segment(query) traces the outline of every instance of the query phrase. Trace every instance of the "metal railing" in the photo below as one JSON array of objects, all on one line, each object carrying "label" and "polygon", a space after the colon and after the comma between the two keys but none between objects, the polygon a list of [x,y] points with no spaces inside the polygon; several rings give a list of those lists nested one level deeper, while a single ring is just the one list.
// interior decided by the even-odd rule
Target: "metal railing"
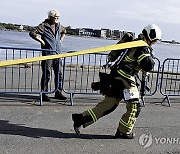
[{"label": "metal railing", "polygon": [[[15,65],[3,67],[0,67],[0,93],[4,93],[23,94],[39,94],[40,96],[40,105],[42,105],[42,93],[52,93],[56,90],[54,84],[54,75],[52,72],[53,70],[51,69],[50,73],[49,88],[48,92],[41,91],[41,75],[42,77],[41,61],[37,61],[39,62],[34,62],[32,63]],[[41,56],[42,52],[56,52],[52,50],[34,49],[24,48],[4,47],[0,47],[0,60],[13,60],[26,58],[30,58],[34,57]]]},{"label": "metal railing", "polygon": [[[85,94],[100,95],[99,91],[93,91],[91,88],[91,83],[99,80],[99,72],[105,72],[109,73],[111,70],[104,66],[107,62],[107,53],[92,53],[94,54],[89,54],[67,57],[62,59],[63,70],[62,75],[62,88],[64,92],[70,95],[70,101],[73,106],[73,96],[76,94]],[[41,78],[42,74],[41,61],[31,63],[15,65],[3,67],[0,67],[0,93],[30,94],[36,94],[40,95],[40,105],[42,105],[42,94],[45,93],[50,94],[56,91],[59,83],[55,83],[58,85],[54,85],[54,75],[52,67],[50,73],[50,79],[48,85],[49,88],[48,91],[41,91]],[[169,58],[164,60],[161,71],[160,62],[158,58],[155,58],[155,67],[153,71],[151,71],[146,82],[147,86],[150,90],[146,92],[146,96],[151,96],[157,93],[158,89],[160,92],[165,97],[163,101],[167,98],[169,106],[170,106],[169,96],[180,96],[180,59],[175,59]],[[22,48],[4,47],[0,47],[0,60],[13,60],[41,56],[42,52],[54,52],[56,51],[48,50]]]},{"label": "metal railing", "polygon": [[107,58],[106,60],[107,54],[103,53],[94,53],[96,54],[77,55],[79,56],[68,57],[64,58],[64,65],[63,74],[63,91],[64,89],[65,93],[70,94],[70,101],[72,106],[73,104],[73,98],[74,94],[93,94],[99,95],[100,93],[91,89],[91,83],[99,80],[99,72],[107,72],[110,70],[103,66],[103,65],[107,63]]},{"label": "metal railing", "polygon": [[166,100],[167,99],[169,106],[171,106],[169,96],[180,96],[180,59],[179,59],[168,58],[164,60],[162,67],[162,71],[160,83],[160,93],[165,97],[162,102]]}]

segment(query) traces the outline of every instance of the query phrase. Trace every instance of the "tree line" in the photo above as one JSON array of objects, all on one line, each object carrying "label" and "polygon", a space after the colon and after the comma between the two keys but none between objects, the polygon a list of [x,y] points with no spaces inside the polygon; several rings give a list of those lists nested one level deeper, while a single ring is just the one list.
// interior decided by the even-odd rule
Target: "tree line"
[{"label": "tree line", "polygon": [[15,24],[9,23],[0,23],[0,29],[5,30],[15,30],[19,31],[22,30],[20,27],[21,26],[23,26],[23,29],[25,31],[30,31],[34,28],[32,26],[22,25]]},{"label": "tree line", "polygon": [[[26,31],[31,31],[34,27],[33,26],[23,25],[8,23],[1,23],[0,21],[0,29],[3,30],[12,30],[23,31],[21,30]],[[71,26],[68,26],[64,28],[68,29],[67,30],[71,29]],[[23,29],[19,28],[23,26]]]}]

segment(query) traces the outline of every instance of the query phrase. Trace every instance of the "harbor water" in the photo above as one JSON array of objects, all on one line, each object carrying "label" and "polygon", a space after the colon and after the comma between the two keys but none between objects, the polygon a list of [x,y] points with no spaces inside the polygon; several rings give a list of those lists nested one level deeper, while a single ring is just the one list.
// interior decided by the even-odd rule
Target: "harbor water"
[{"label": "harbor water", "polygon": [[[66,36],[63,42],[62,43],[62,52],[76,51],[93,48],[106,46],[116,44],[118,40],[112,40],[99,38],[85,37],[70,36]],[[27,48],[31,48],[40,49],[40,44],[36,41],[29,37],[29,36],[28,32],[7,31],[5,31],[1,30],[0,33],[0,46],[10,47]],[[164,59],[169,58],[180,58],[180,45],[170,44],[158,43],[153,46],[153,50],[155,57],[156,57],[162,62]],[[1,55],[2,57],[2,52]]]}]

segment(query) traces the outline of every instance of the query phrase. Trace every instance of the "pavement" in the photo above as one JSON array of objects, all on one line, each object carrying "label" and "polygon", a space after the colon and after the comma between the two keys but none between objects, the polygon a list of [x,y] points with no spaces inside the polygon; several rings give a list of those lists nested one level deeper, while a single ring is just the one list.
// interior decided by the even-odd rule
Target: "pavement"
[{"label": "pavement", "polygon": [[179,97],[170,98],[172,104],[169,108],[166,101],[161,105],[163,98],[161,95],[145,98],[146,104],[143,108],[136,122],[134,129],[136,136],[135,138],[130,140],[124,139],[114,139],[114,135],[120,118],[125,111],[125,104],[122,102],[114,112],[98,120],[97,122],[86,128],[82,128],[81,131],[82,135],[78,136],[74,133],[73,124],[71,117],[72,113],[80,113],[96,105],[102,98],[102,96],[90,95],[74,95],[74,106],[70,106],[70,102],[69,97],[66,102],[55,100],[50,94],[51,102],[44,102],[43,106],[39,106],[38,96],[19,95],[7,94],[0,94],[0,101],[0,154],[92,154],[138,154],[180,154],[180,123],[179,114],[180,106]]}]

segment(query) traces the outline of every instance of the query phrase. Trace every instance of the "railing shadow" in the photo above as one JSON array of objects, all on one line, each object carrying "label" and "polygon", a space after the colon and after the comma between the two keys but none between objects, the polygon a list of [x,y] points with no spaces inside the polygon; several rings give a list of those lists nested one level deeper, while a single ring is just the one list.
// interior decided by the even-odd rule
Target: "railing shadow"
[{"label": "railing shadow", "polygon": [[[40,106],[39,101],[40,101],[40,97],[39,95],[35,95],[29,94],[30,95],[24,94],[18,94],[8,93],[10,94],[4,93],[0,93],[0,97],[1,101],[0,106],[16,106],[20,105],[18,106],[27,105]],[[68,102],[70,101],[66,100],[66,101],[55,99],[50,97],[51,101],[45,104],[46,106],[49,105],[53,106],[54,105],[69,105]]]}]

